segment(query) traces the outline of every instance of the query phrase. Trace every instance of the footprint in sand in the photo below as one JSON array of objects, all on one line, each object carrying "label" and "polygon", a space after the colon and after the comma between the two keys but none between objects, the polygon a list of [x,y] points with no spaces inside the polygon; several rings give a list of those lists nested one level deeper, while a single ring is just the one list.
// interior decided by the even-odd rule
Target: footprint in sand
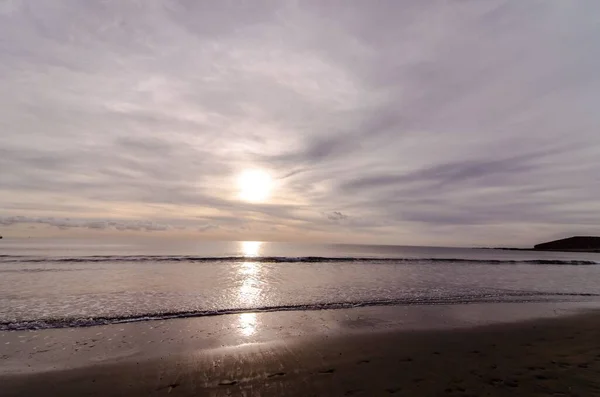
[{"label": "footprint in sand", "polygon": [[360,389],[352,389],[354,390],[349,390],[344,393],[344,395],[349,396],[357,394],[362,392],[364,390]]},{"label": "footprint in sand", "polygon": [[157,388],[156,390],[158,391],[166,389],[168,389],[169,394],[174,388],[175,388],[181,385],[178,383],[173,383],[171,384]]},{"label": "footprint in sand", "polygon": [[322,374],[333,374],[335,371],[336,370],[332,368],[330,369],[324,370],[320,370],[319,373]]},{"label": "footprint in sand", "polygon": [[224,380],[218,383],[220,384],[218,385],[223,386],[229,386],[234,385],[238,383],[236,380]]},{"label": "footprint in sand", "polygon": [[492,378],[488,380],[488,383],[493,386],[498,386],[502,384],[503,384],[503,380],[498,378]]},{"label": "footprint in sand", "polygon": [[519,385],[518,381],[517,381],[513,379],[505,379],[505,380],[497,378],[493,378],[488,381],[489,385],[496,386],[503,386],[514,387],[518,387]]}]

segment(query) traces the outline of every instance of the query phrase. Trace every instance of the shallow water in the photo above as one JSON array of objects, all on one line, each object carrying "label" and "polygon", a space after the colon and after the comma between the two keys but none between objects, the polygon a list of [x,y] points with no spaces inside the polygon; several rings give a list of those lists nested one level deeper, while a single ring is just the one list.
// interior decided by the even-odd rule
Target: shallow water
[{"label": "shallow water", "polygon": [[245,242],[201,243],[181,242],[175,243],[159,242],[105,243],[76,240],[48,241],[3,241],[0,251],[0,329],[24,329],[90,325],[161,318],[211,315],[250,311],[305,310],[376,305],[548,301],[587,301],[597,299],[600,293],[600,255],[587,253],[563,253],[420,247],[321,245]]}]

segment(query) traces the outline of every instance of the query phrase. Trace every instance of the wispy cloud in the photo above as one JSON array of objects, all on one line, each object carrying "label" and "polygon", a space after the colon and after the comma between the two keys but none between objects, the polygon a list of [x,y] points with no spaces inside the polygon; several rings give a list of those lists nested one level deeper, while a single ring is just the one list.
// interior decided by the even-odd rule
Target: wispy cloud
[{"label": "wispy cloud", "polygon": [[[3,1],[0,10],[0,60],[0,227],[9,233],[18,223],[51,225],[63,229],[85,228],[109,231],[185,231],[236,238],[257,233],[278,238],[411,244],[529,243],[554,235],[599,232],[594,226],[600,223],[599,115],[594,106],[600,101],[600,46],[599,4],[595,1],[377,2],[328,2],[262,1],[245,4],[227,2],[137,1],[22,1]],[[259,167],[269,170],[276,180],[272,201],[261,204],[240,203],[234,179],[242,169]]]},{"label": "wispy cloud", "polygon": [[165,231],[172,228],[172,226],[148,221],[117,221],[95,220],[83,220],[66,218],[58,219],[50,217],[46,218],[41,217],[35,218],[20,216],[13,216],[11,217],[0,217],[0,225],[9,226],[17,224],[39,224],[52,226],[64,230],[74,228],[83,228],[101,230],[113,229],[119,231]]}]

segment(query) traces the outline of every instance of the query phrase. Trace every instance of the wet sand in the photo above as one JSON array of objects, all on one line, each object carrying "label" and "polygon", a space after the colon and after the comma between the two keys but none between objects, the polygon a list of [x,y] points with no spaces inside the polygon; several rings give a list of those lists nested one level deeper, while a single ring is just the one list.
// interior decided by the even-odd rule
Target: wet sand
[{"label": "wet sand", "polygon": [[[3,363],[8,365],[0,373],[1,396],[59,395],[64,396],[161,396],[217,396],[250,395],[273,396],[378,396],[600,396],[600,312],[593,310],[511,323],[504,322],[472,325],[469,319],[478,309],[463,307],[451,308],[454,314],[441,321],[447,326],[421,327],[409,317],[418,312],[423,320],[432,316],[438,319],[445,308],[433,308],[371,310],[337,311],[333,315],[337,320],[325,317],[322,324],[329,324],[328,331],[307,329],[294,335],[290,331],[299,327],[291,325],[288,330],[278,322],[294,319],[310,327],[301,313],[274,313],[254,321],[272,324],[263,331],[252,334],[242,327],[229,328],[231,319],[216,319],[208,325],[206,319],[185,320],[177,326],[177,320],[166,321],[162,325],[138,324],[117,325],[76,330],[47,330],[34,333],[37,341],[55,339],[45,352],[20,356],[17,350],[6,349],[21,340],[21,346],[32,346],[28,331],[3,333]],[[144,332],[153,343],[142,340],[146,347],[117,345],[112,351],[108,339],[122,341],[135,330]],[[67,349],[57,338],[73,338],[75,353],[61,356]],[[486,313],[502,313],[508,306],[482,305]],[[182,343],[183,335],[188,339],[192,332],[190,326],[196,327],[199,337],[193,342]],[[396,312],[396,323],[375,321]],[[100,360],[96,348],[112,352]],[[237,339],[225,340],[222,335],[238,334]],[[546,305],[544,311],[556,311],[556,305]],[[45,360],[35,359],[36,355],[52,354]],[[52,361],[60,364],[52,368],[43,365]],[[15,366],[17,362],[33,366],[28,368]],[[317,317],[328,314],[313,314],[313,327]],[[211,340],[207,333],[216,333],[217,338]],[[137,343],[143,339],[141,334],[133,338]]]}]

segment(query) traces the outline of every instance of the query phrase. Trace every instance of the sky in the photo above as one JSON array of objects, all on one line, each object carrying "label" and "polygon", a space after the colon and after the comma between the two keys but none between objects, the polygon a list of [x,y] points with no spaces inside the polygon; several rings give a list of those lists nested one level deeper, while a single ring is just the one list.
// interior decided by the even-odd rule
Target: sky
[{"label": "sky", "polygon": [[[0,233],[7,237],[113,236],[149,236],[163,238],[306,241],[419,245],[477,246],[526,245],[575,234],[600,235],[600,4],[597,0],[457,1],[227,1],[162,1],[156,0],[0,1]],[[257,172],[270,178],[268,186],[250,179],[244,181],[259,190],[262,200],[248,201],[240,191],[240,174]]]}]

